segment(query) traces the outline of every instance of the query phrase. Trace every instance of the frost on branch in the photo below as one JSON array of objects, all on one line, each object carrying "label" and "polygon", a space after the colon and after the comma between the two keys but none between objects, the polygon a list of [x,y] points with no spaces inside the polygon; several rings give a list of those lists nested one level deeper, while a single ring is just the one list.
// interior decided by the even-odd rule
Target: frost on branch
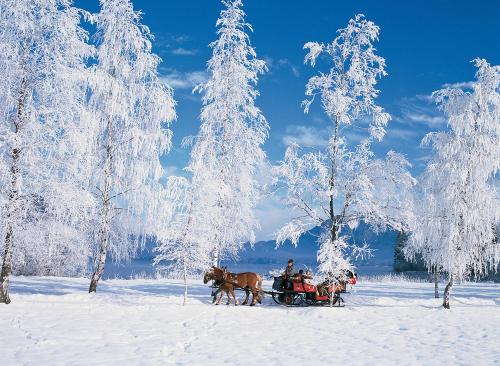
[{"label": "frost on branch", "polygon": [[[322,273],[341,275],[348,269],[352,269],[352,260],[356,257],[370,256],[371,252],[366,245],[358,246],[351,243],[344,231],[348,228],[355,228],[361,220],[378,230],[385,230],[387,226],[399,229],[406,226],[411,219],[412,201],[409,194],[413,188],[415,181],[408,171],[410,164],[403,156],[391,151],[384,160],[374,158],[371,148],[372,141],[382,139],[390,116],[374,103],[379,91],[374,88],[378,79],[385,74],[385,60],[376,54],[372,42],[378,39],[379,28],[359,14],[345,28],[338,31],[338,36],[328,45],[310,42],[303,47],[309,50],[304,60],[314,66],[320,55],[324,54],[331,64],[329,72],[312,77],[306,85],[306,95],[311,97],[303,103],[306,114],[315,99],[319,96],[323,109],[332,122],[332,134],[324,151],[301,153],[298,145],[292,145],[286,151],[284,160],[275,168],[277,190],[287,205],[298,215],[277,233],[278,245],[289,239],[296,245],[302,233],[315,226],[322,227],[322,234],[318,240],[319,247],[318,256],[319,268]],[[347,143],[345,128],[354,125],[359,128],[364,128],[361,120],[368,117],[370,121],[365,139],[353,147]]]},{"label": "frost on branch", "polygon": [[154,264],[160,272],[174,278],[182,278],[186,279],[194,275],[198,275],[205,269],[210,266],[209,256],[210,250],[205,233],[208,228],[195,223],[193,213],[194,203],[192,199],[192,186],[186,178],[173,176],[169,178],[162,202],[166,204],[161,211],[162,215],[157,218],[159,225],[155,232],[158,244],[155,250],[157,254],[154,260]]},{"label": "frost on branch", "polygon": [[379,93],[375,86],[379,78],[386,75],[384,58],[375,54],[375,49],[372,42],[378,40],[379,28],[372,22],[365,19],[363,15],[359,14],[354,18],[350,20],[347,28],[338,30],[338,36],[329,44],[325,45],[314,42],[309,42],[304,45],[309,51],[305,58],[305,62],[315,66],[316,61],[322,53],[331,65],[330,71],[310,78],[306,86],[306,95],[312,97],[303,102],[306,114],[318,94],[323,108],[330,119],[341,126],[349,125],[363,116],[372,116],[369,128],[370,136],[380,141],[385,136],[385,128],[391,117],[380,107],[374,104],[374,100]]},{"label": "frost on branch", "polygon": [[428,134],[422,142],[433,146],[434,156],[429,163],[419,186],[420,195],[416,215],[419,219],[415,222],[405,254],[411,259],[419,252],[428,268],[438,272],[449,273],[449,284],[443,305],[449,308],[449,291],[454,281],[471,277],[478,278],[496,270],[500,261],[500,246],[495,238],[495,228],[500,221],[500,198],[498,190],[500,163],[500,66],[490,66],[485,60],[478,59],[474,62],[478,69],[472,91],[468,92],[460,89],[444,89],[433,93],[433,97],[448,117],[449,130],[444,132]]},{"label": "frost on branch", "polygon": [[140,23],[140,13],[133,10],[130,0],[101,0],[101,12],[95,16],[97,45],[96,64],[93,68],[94,75],[91,87],[90,107],[92,112],[93,164],[93,175],[97,205],[100,214],[96,217],[96,253],[95,269],[89,291],[94,291],[102,274],[108,250],[116,260],[127,260],[144,240],[147,226],[152,224],[161,206],[162,192],[158,182],[164,173],[159,158],[171,149],[171,133],[167,126],[176,118],[172,90],[161,82],[158,76],[159,57],[152,53],[151,35],[148,28]]},{"label": "frost on branch", "polygon": [[224,8],[217,22],[218,39],[211,44],[212,56],[208,63],[209,80],[195,89],[203,93],[203,105],[200,116],[201,122],[199,133],[191,139],[193,146],[190,160],[187,170],[192,174],[191,183],[193,205],[192,212],[193,227],[207,226],[210,235],[204,239],[212,246],[210,254],[214,265],[224,258],[237,256],[239,250],[246,241],[254,242],[254,231],[258,226],[253,210],[260,196],[261,188],[256,178],[257,169],[266,158],[262,146],[268,135],[268,124],[260,110],[255,104],[255,99],[259,94],[256,88],[259,75],[266,71],[265,63],[257,57],[246,30],[251,30],[250,24],[246,23],[241,0],[223,1]]},{"label": "frost on branch", "polygon": [[86,215],[91,206],[92,199],[85,188],[90,178],[79,164],[87,149],[86,141],[82,136],[85,131],[84,110],[86,81],[88,74],[85,64],[94,51],[87,43],[87,34],[80,26],[80,11],[73,7],[71,1],[59,0],[32,1],[20,0],[0,0],[0,7],[0,153],[0,202],[2,213],[0,217],[0,243],[2,259],[2,270],[0,278],[0,302],[9,302],[8,289],[8,278],[12,270],[17,273],[62,275],[78,273],[84,270],[89,253],[86,245],[89,238],[79,230],[86,222]]}]

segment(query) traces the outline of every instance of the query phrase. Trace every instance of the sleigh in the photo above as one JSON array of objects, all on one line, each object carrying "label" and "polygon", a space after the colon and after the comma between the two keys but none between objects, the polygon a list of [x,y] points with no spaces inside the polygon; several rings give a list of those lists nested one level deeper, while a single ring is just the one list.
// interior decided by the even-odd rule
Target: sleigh
[{"label": "sleigh", "polygon": [[349,284],[353,285],[356,284],[356,277],[354,276],[346,281],[340,281],[328,286],[323,286],[322,294],[319,294],[317,285],[312,284],[303,277],[296,279],[286,279],[282,277],[274,277],[274,281],[272,287],[273,291],[267,291],[266,293],[272,296],[273,300],[279,305],[286,306],[333,306],[342,307],[344,303],[341,294],[346,292],[346,285]]}]

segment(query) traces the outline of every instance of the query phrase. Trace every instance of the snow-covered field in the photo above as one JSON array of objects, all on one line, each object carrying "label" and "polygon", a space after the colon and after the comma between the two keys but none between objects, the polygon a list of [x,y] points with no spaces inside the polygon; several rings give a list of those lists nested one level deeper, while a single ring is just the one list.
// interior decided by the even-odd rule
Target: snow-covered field
[{"label": "snow-covered field", "polygon": [[433,299],[433,284],[404,282],[360,282],[351,294],[345,296],[346,308],[286,308],[274,305],[269,297],[262,306],[215,306],[210,303],[209,289],[199,282],[192,282],[190,302],[182,307],[182,287],[180,282],[165,280],[109,280],[101,283],[97,294],[87,295],[88,279],[14,277],[12,283],[12,304],[0,307],[0,365],[163,365],[167,364],[212,365],[218,364],[243,365],[273,365],[320,364],[355,365],[500,365],[500,284],[468,284],[455,287],[451,311],[440,308],[440,300]]}]

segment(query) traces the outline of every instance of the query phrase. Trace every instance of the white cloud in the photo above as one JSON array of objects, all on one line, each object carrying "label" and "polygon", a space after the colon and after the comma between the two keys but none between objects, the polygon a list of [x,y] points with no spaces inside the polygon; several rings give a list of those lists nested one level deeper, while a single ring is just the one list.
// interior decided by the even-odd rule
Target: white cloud
[{"label": "white cloud", "polygon": [[456,88],[463,89],[472,89],[474,84],[474,82],[473,81],[469,81],[467,82],[448,83],[443,84],[442,86],[443,88],[447,88],[458,89]]},{"label": "white cloud", "polygon": [[312,117],[312,121],[316,123],[317,124],[325,124],[326,122],[325,118],[321,117],[316,115]]},{"label": "white cloud", "polygon": [[163,48],[169,48],[176,47],[185,43],[189,41],[189,36],[181,34],[170,34],[172,33],[162,34],[160,33],[155,36],[155,43],[156,47]]},{"label": "white cloud", "polygon": [[199,50],[195,49],[189,49],[181,47],[177,48],[176,48],[171,51],[172,54],[180,56],[192,56],[197,54]]},{"label": "white cloud", "polygon": [[196,86],[207,81],[208,77],[206,71],[202,71],[182,72],[175,70],[169,70],[169,73],[161,76],[161,80],[166,84],[174,89],[192,89]]},{"label": "white cloud", "polygon": [[426,95],[418,95],[411,98],[404,98],[400,103],[400,114],[393,116],[394,121],[404,124],[408,124],[416,126],[423,126],[432,129],[442,129],[446,124],[446,119],[440,110],[436,106],[430,96]]},{"label": "white cloud", "polygon": [[285,145],[291,145],[292,143],[296,143],[301,146],[306,147],[324,147],[328,144],[329,130],[327,129],[318,129],[314,127],[309,126],[297,125],[291,125],[286,128],[285,134],[282,140]]},{"label": "white cloud", "polygon": [[160,179],[160,183],[165,186],[167,184],[169,177],[179,175],[180,171],[178,167],[172,165],[168,165],[163,167],[163,173],[161,178]]},{"label": "white cloud", "polygon": [[265,61],[266,65],[269,69],[272,69],[274,66],[274,59],[270,57],[266,56],[264,56],[263,59]]},{"label": "white cloud", "polygon": [[398,138],[404,140],[411,140],[415,139],[418,135],[418,132],[411,128],[394,127],[393,125],[389,124],[389,128],[388,126],[387,131],[386,137],[389,138]]},{"label": "white cloud", "polygon": [[255,214],[260,226],[260,228],[256,230],[256,241],[267,240],[275,239],[275,233],[292,218],[291,210],[282,203],[282,200],[277,193],[273,191],[273,167],[268,161],[259,165],[256,174],[257,179],[260,185],[264,187],[264,193],[255,209]]},{"label": "white cloud", "polygon": [[432,157],[432,155],[430,154],[426,154],[419,157],[412,159],[415,161],[420,163],[421,162],[427,163]]},{"label": "white cloud", "polygon": [[403,115],[408,121],[418,123],[423,123],[429,126],[430,127],[437,126],[435,127],[441,126],[446,123],[446,119],[442,116],[433,115],[426,113],[420,112],[404,112]]},{"label": "white cloud", "polygon": [[256,233],[256,238],[258,241],[275,239],[275,235],[278,230],[293,218],[293,216],[290,209],[280,202],[279,198],[273,195],[269,195],[262,200],[256,208],[255,213],[260,225],[260,229]]},{"label": "white cloud", "polygon": [[359,129],[357,130],[349,129],[344,132],[344,134],[345,138],[347,142],[347,143],[354,144],[358,144],[362,141],[369,137],[369,134],[367,130],[366,131]]},{"label": "white cloud", "polygon": [[407,98],[403,100],[409,101],[413,101],[411,100],[423,102],[431,104],[435,103],[434,102],[434,100],[431,95],[425,94],[418,94],[413,98]]},{"label": "white cloud", "polygon": [[283,58],[285,59],[279,59],[277,62],[278,65],[282,67],[289,67],[293,75],[298,78],[299,76],[300,78],[300,73],[299,68],[292,63],[289,59]]},{"label": "white cloud", "polygon": [[272,69],[289,69],[296,78],[300,77],[300,71],[299,67],[292,63],[289,59],[285,58],[280,59],[276,60],[270,57],[264,57],[264,61],[265,61],[268,68],[272,71]]},{"label": "white cloud", "polygon": [[166,177],[170,176],[175,175],[177,174],[179,170],[178,167],[171,165],[169,165],[164,167],[164,176]]}]

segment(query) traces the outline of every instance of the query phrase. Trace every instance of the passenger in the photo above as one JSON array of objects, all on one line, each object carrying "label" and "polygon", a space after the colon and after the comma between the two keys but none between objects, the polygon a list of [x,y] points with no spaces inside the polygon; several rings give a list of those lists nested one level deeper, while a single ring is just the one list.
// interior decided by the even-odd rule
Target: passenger
[{"label": "passenger", "polygon": [[328,296],[328,287],[333,285],[334,281],[333,282],[334,277],[332,272],[329,272],[325,277],[324,281],[317,285],[316,297],[317,296]]},{"label": "passenger", "polygon": [[305,274],[303,275],[303,279],[305,284],[313,285],[313,277],[311,271],[307,270]]},{"label": "passenger", "polygon": [[285,289],[292,289],[293,287],[292,279],[295,274],[294,266],[294,262],[293,259],[289,259],[285,270],[282,275],[283,279],[282,286]]},{"label": "passenger", "polygon": [[298,273],[296,273],[291,277],[289,278],[294,282],[302,282],[302,278],[304,277],[304,272],[301,268]]},{"label": "passenger", "polygon": [[356,283],[356,274],[350,270],[346,269],[341,272],[341,275],[337,277],[337,282],[339,286],[341,292],[345,292],[347,287],[347,284],[351,284]]}]

